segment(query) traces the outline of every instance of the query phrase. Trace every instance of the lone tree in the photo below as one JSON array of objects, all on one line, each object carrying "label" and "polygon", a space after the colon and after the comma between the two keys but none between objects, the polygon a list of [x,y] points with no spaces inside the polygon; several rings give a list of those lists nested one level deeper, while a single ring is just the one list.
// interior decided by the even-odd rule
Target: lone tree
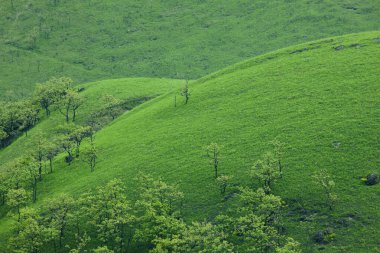
[{"label": "lone tree", "polygon": [[89,164],[92,173],[94,170],[96,165],[97,155],[97,150],[94,143],[92,141],[91,143],[91,147],[87,150],[85,152],[85,158],[87,163]]},{"label": "lone tree", "polygon": [[255,163],[252,169],[252,176],[257,179],[260,183],[266,194],[270,194],[271,193],[274,182],[278,180],[280,177],[280,173],[278,169],[278,165],[277,160],[273,154],[274,153],[268,152],[264,154],[262,158]]},{"label": "lone tree", "polygon": [[323,189],[325,195],[325,199],[328,206],[330,210],[333,210],[333,208],[338,198],[334,191],[335,183],[328,172],[325,170],[320,170],[313,175],[314,180],[317,185]]},{"label": "lone tree", "polygon": [[185,99],[185,104],[187,104],[190,96],[191,94],[189,88],[188,81],[186,80],[185,86],[183,88],[181,92],[181,97],[182,95]]},{"label": "lone tree", "polygon": [[210,161],[213,165],[214,170],[215,174],[215,178],[218,178],[219,157],[220,149],[221,147],[216,143],[212,143],[206,147],[208,157],[210,158]]}]

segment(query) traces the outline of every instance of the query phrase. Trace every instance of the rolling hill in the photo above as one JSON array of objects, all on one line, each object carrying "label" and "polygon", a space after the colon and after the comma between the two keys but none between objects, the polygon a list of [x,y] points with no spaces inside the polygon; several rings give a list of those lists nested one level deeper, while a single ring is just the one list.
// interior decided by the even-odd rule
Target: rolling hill
[{"label": "rolling hill", "polygon": [[163,77],[181,79],[196,79],[248,58],[288,46],[321,38],[380,29],[380,7],[377,0],[354,1],[350,0],[336,1],[331,0],[315,1],[249,1],[245,0],[233,1],[224,0],[214,1],[187,0],[181,1],[114,0],[110,1],[93,0],[77,1],[67,0],[53,1],[39,0],[31,1],[27,0],[7,1],[3,0],[0,7],[0,99],[13,99],[28,96],[35,83],[45,81],[54,76],[71,76],[77,83],[123,77]]},{"label": "rolling hill", "polygon": [[[329,38],[289,47],[253,58],[209,75],[190,83],[191,95],[189,103],[184,106],[178,94],[178,85],[183,85],[183,81],[174,80],[134,79],[100,81],[85,86],[90,109],[104,93],[114,93],[122,96],[164,94],[129,111],[96,134],[95,141],[100,150],[98,166],[94,172],[90,173],[85,163],[79,159],[69,166],[64,163],[62,156],[57,159],[56,172],[47,176],[39,186],[38,206],[49,198],[64,192],[76,196],[85,191],[115,178],[121,178],[132,192],[135,186],[133,179],[138,172],[148,172],[178,186],[185,194],[183,213],[187,221],[211,219],[229,207],[230,201],[224,201],[215,184],[212,169],[205,154],[204,147],[214,141],[224,146],[221,152],[220,173],[234,176],[234,185],[255,185],[250,176],[250,169],[261,154],[270,149],[269,142],[276,138],[286,143],[284,159],[284,178],[274,187],[274,192],[282,197],[289,205],[286,221],[287,233],[301,242],[305,250],[314,251],[321,248],[326,252],[373,252],[378,248],[379,224],[380,214],[378,208],[380,186],[367,187],[359,179],[371,172],[379,172],[380,129],[379,78],[380,56],[380,31]],[[320,169],[326,169],[334,176],[339,201],[332,213],[325,210],[319,189],[312,183],[311,174]],[[337,239],[328,245],[318,246],[311,242],[310,236],[317,231],[328,227],[333,228]],[[24,152],[28,139],[23,137],[0,153],[0,161]],[[37,131],[49,131],[59,114],[45,120],[32,130],[29,139]],[[5,243],[9,220],[4,216],[0,222],[1,246]],[[307,210],[306,217],[295,207],[298,202]],[[174,95],[177,94],[177,107],[174,107]]]}]

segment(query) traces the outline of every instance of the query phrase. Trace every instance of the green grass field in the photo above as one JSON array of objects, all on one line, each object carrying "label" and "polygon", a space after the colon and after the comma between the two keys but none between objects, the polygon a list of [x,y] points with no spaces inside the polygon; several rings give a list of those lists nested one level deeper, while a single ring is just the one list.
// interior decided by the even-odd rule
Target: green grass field
[{"label": "green grass field", "polygon": [[230,1],[226,0],[212,1],[187,0],[181,1],[115,0],[111,1],[93,0],[75,1],[61,0],[54,6],[55,1],[37,0],[33,1],[25,0],[3,0],[0,5],[0,99],[12,99],[27,96],[36,82],[44,82],[52,76],[71,76],[77,83],[123,77],[163,77],[179,79],[196,79],[248,58],[288,46],[326,37],[380,29],[380,6],[377,0],[368,0],[356,1],[348,0],[336,1],[332,0],[314,1],[271,1],[261,0],[252,2],[247,0]]},{"label": "green grass field", "polygon": [[[359,179],[371,172],[379,172],[379,153],[380,105],[379,100],[380,32],[369,32],[321,40],[290,47],[256,57],[207,76],[190,83],[191,94],[189,105],[182,104],[182,98],[177,95],[178,105],[174,108],[174,95],[184,82],[179,80],[157,79],[130,79],[101,81],[87,85],[83,96],[89,98],[80,120],[98,105],[99,98],[106,93],[117,94],[121,97],[132,97],[140,95],[162,95],[130,111],[96,134],[95,141],[99,149],[99,160],[96,170],[91,174],[84,161],[76,160],[70,167],[65,164],[62,156],[57,158],[55,174],[47,175],[39,187],[38,206],[63,192],[76,196],[89,189],[115,178],[121,178],[132,192],[135,186],[133,179],[138,172],[148,172],[178,186],[185,194],[183,213],[187,221],[211,219],[228,208],[231,202],[224,202],[213,179],[213,170],[206,157],[204,147],[214,141],[223,146],[219,172],[234,176],[234,183],[241,185],[256,184],[249,177],[250,169],[261,154],[270,149],[268,142],[276,138],[286,143],[284,178],[274,187],[274,193],[285,199],[289,205],[286,221],[287,234],[300,241],[305,252],[316,252],[323,246],[325,252],[377,252],[380,227],[378,221],[380,217],[378,206],[380,186],[367,187]],[[312,183],[311,174],[320,169],[326,169],[332,174],[336,183],[339,200],[335,210],[330,213],[324,205],[320,190]],[[28,138],[23,137],[4,150],[0,151],[0,160],[5,161],[24,152],[34,132],[41,131],[49,135],[55,122],[61,115],[55,114],[49,119],[45,119],[32,130]],[[309,234],[331,226],[336,234],[336,240],[328,245],[318,246],[310,242]],[[5,245],[9,222],[4,216],[0,222],[0,245]],[[297,199],[308,211],[306,217],[310,222],[301,222],[305,216],[295,209]]]}]

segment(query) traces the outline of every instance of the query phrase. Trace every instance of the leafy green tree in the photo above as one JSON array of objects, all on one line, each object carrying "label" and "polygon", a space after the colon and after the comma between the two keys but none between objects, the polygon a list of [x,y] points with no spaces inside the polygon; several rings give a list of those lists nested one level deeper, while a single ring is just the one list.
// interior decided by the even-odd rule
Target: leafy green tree
[{"label": "leafy green tree", "polygon": [[320,170],[313,175],[314,181],[318,186],[322,188],[325,196],[325,200],[330,210],[334,210],[333,209],[338,198],[334,190],[335,186],[335,183],[332,178],[330,174],[325,170]]},{"label": "leafy green tree", "polygon": [[281,234],[281,222],[283,215],[284,204],[280,197],[265,193],[264,189],[258,189],[257,191],[247,188],[241,188],[241,191],[238,195],[238,208],[231,209],[232,215],[220,215],[215,219],[221,228],[228,236],[229,240],[234,241],[238,252],[272,252],[278,249],[283,249],[288,242],[295,241]]},{"label": "leafy green tree", "polygon": [[87,233],[83,233],[85,234],[81,236],[77,235],[76,236],[77,244],[75,248],[70,249],[69,253],[87,253],[88,251],[86,249],[87,246],[91,240],[90,236],[87,235]]},{"label": "leafy green tree", "polygon": [[252,176],[258,180],[264,190],[266,194],[270,194],[272,190],[273,185],[281,176],[277,166],[277,161],[275,157],[272,152],[268,152],[264,154],[262,158],[257,161],[254,165],[252,169]]},{"label": "leafy green tree", "polygon": [[42,135],[42,133],[38,133],[36,139],[36,140],[33,144],[33,149],[32,156],[38,163],[38,169],[39,179],[41,182],[42,178],[42,171],[43,163],[46,157],[48,146],[48,142]]},{"label": "leafy green tree", "polygon": [[28,195],[25,189],[21,188],[17,189],[12,189],[8,191],[7,196],[7,201],[8,205],[17,215],[17,220],[20,221],[21,217],[21,211],[20,213],[21,208],[27,204],[28,200]]},{"label": "leafy green tree", "polygon": [[164,238],[168,235],[177,234],[183,223],[179,221],[180,209],[182,205],[183,193],[177,190],[175,186],[168,185],[160,179],[156,180],[149,175],[140,174],[137,178],[138,185],[137,192],[138,200],[136,201],[134,209],[137,217],[137,225],[134,240],[139,243],[153,247],[152,243],[153,239],[157,237]]},{"label": "leafy green tree", "polygon": [[0,166],[0,183],[1,181],[0,188],[0,205],[4,205],[6,202],[6,195],[9,189],[8,175],[5,170],[5,167],[4,170]]},{"label": "leafy green tree", "polygon": [[0,127],[0,148],[4,146],[5,145],[5,141],[8,137],[7,131],[6,133],[2,127]]},{"label": "leafy green tree", "polygon": [[75,128],[70,135],[70,139],[74,142],[76,146],[76,151],[75,149],[76,155],[76,157],[79,157],[80,153],[80,146],[85,137],[90,137],[92,133],[92,128],[88,126],[79,126]]},{"label": "leafy green tree", "polygon": [[218,178],[219,158],[220,160],[219,154],[220,156],[220,151],[221,147],[216,143],[212,143],[206,147],[207,154],[210,159],[211,159],[210,161],[213,165],[215,176],[215,178]]},{"label": "leafy green tree", "polygon": [[300,248],[300,243],[296,241],[292,238],[288,238],[285,244],[285,245],[277,247],[276,249],[276,253],[300,253],[302,252]]},{"label": "leafy green tree", "polygon": [[23,168],[24,169],[28,172],[27,173],[31,188],[32,188],[32,199],[33,203],[35,203],[37,199],[37,187],[38,177],[39,179],[41,174],[40,170],[39,163],[37,162],[33,159],[24,159],[22,164]]},{"label": "leafy green tree", "polygon": [[94,253],[114,253],[114,251],[107,248],[109,247],[106,246],[100,246],[93,250]]},{"label": "leafy green tree", "polygon": [[97,150],[95,145],[92,141],[91,144],[91,145],[88,150],[85,151],[85,160],[89,165],[92,173],[94,171],[96,164],[97,158],[98,158],[97,154]]},{"label": "leafy green tree", "polygon": [[10,248],[13,252],[32,253],[38,253],[46,241],[48,237],[48,230],[43,226],[41,222],[41,218],[34,209],[30,208],[24,208],[22,212],[21,216],[14,229],[14,236],[10,237],[9,244]]},{"label": "leafy green tree", "polygon": [[231,176],[225,175],[221,175],[223,176],[219,176],[216,181],[217,181],[217,183],[219,187],[221,194],[224,194],[226,191],[226,189],[230,183],[230,182],[232,178]]},{"label": "leafy green tree", "polygon": [[60,150],[60,149],[57,143],[54,141],[55,142],[51,142],[46,145],[46,158],[48,159],[49,163],[50,173],[53,173],[53,161],[55,157],[59,154]]},{"label": "leafy green tree", "polygon": [[103,99],[105,104],[104,109],[108,116],[109,115],[113,121],[116,117],[122,113],[122,107],[121,109],[122,102],[121,100],[110,95],[106,95]]},{"label": "leafy green tree", "polygon": [[59,247],[62,248],[62,239],[64,238],[67,225],[72,216],[71,211],[74,205],[74,199],[66,194],[63,194],[58,197],[53,199],[47,203],[45,217],[49,226],[54,231],[59,231],[56,234],[57,238],[51,238],[56,246],[55,240],[57,239],[59,243]]},{"label": "leafy green tree", "polygon": [[187,79],[185,85],[181,91],[181,97],[182,95],[185,99],[185,104],[187,104],[189,100],[191,93],[189,87],[189,86]]},{"label": "leafy green tree", "polygon": [[234,246],[230,243],[221,229],[214,225],[205,222],[201,223],[196,222],[189,226],[184,226],[184,228],[170,238],[159,238],[154,239],[155,248],[149,252],[155,253],[170,252],[176,253],[197,252],[207,253],[208,252],[223,253],[234,252]]},{"label": "leafy green tree", "polygon": [[127,250],[128,244],[132,237],[131,230],[135,218],[131,211],[131,208],[127,200],[125,192],[126,192],[120,180],[115,179],[109,182],[106,186],[99,188],[95,194],[88,199],[89,203],[87,212],[88,212],[91,222],[95,227],[97,232],[97,236],[100,242],[104,243],[104,245],[108,246],[116,252],[123,252]]},{"label": "leafy green tree", "polygon": [[60,113],[65,116],[65,119],[67,123],[70,121],[70,112],[74,113],[73,114],[72,119],[73,123],[75,121],[76,113],[77,109],[82,105],[83,101],[78,92],[74,90],[68,89],[65,94],[65,95],[61,97],[61,99],[57,102],[57,106]]},{"label": "leafy green tree", "polygon": [[26,136],[28,136],[28,131],[38,122],[39,118],[39,110],[31,101],[27,100],[28,101],[24,101],[24,106],[21,115],[20,119],[22,122],[21,130],[24,131]]},{"label": "leafy green tree", "polygon": [[68,89],[69,89],[73,82],[70,78],[64,77],[59,78],[52,78],[43,84],[37,84],[35,89],[34,96],[34,100],[46,111],[46,116],[49,116],[51,112],[50,107],[60,101],[66,94]]}]

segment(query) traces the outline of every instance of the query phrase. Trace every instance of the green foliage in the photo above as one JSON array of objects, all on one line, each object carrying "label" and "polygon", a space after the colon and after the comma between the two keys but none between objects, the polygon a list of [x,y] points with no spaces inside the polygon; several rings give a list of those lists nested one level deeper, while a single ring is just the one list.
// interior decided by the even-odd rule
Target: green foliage
[{"label": "green foliage", "polygon": [[20,209],[27,204],[28,198],[27,192],[22,188],[18,188],[20,189],[12,189],[7,192],[7,202],[8,206],[10,206],[18,216],[18,221],[20,221],[20,218],[21,214]]},{"label": "green foliage", "polygon": [[104,103],[104,109],[109,116],[114,120],[118,114],[119,115],[122,111],[122,110],[120,107],[120,106],[122,102],[121,100],[116,98],[111,95],[107,95],[103,97]]},{"label": "green foliage", "polygon": [[220,156],[220,151],[221,147],[216,143],[212,143],[206,147],[207,154],[210,159],[210,163],[213,164],[214,174],[214,175],[217,180],[218,176],[218,172]]},{"label": "green foliage", "polygon": [[216,179],[217,183],[217,184],[219,187],[221,194],[224,194],[226,192],[226,188],[230,185],[230,182],[233,177],[231,176],[225,175],[221,175],[223,176],[220,176]]},{"label": "green foliage", "polygon": [[95,142],[91,142],[91,146],[86,150],[84,156],[86,161],[89,165],[90,166],[91,172],[93,172],[95,168],[97,159],[98,157],[97,153],[97,149],[94,143]]},{"label": "green foliage", "polygon": [[156,253],[172,252],[175,253],[188,253],[192,252],[205,253],[209,252],[222,253],[234,252],[233,245],[229,243],[227,239],[225,234],[216,226],[206,222],[200,223],[196,222],[191,225],[187,226],[181,229],[179,234],[175,234],[172,238],[168,239],[169,238],[158,238],[154,240],[155,244],[155,248],[149,252]]},{"label": "green foliage", "polygon": [[185,85],[182,89],[180,94],[182,95],[180,96],[183,96],[185,100],[185,104],[187,104],[189,100],[191,93],[189,87],[189,85],[187,79]]},{"label": "green foliage", "polygon": [[334,207],[338,199],[338,197],[335,192],[334,187],[335,189],[335,183],[331,177],[331,176],[327,171],[322,169],[317,172],[313,175],[314,181],[323,191],[325,196],[325,201],[331,211]]},{"label": "green foliage", "polygon": [[103,246],[103,247],[100,246],[93,250],[93,253],[114,253],[114,251],[109,249],[108,248],[107,246]]},{"label": "green foliage", "polygon": [[47,227],[49,228],[51,233],[50,236],[50,240],[54,242],[54,245],[56,245],[55,241],[58,240],[59,244],[58,244],[60,248],[63,246],[62,241],[65,235],[66,229],[68,222],[72,219],[72,209],[74,209],[74,205],[75,203],[73,198],[65,194],[63,194],[49,201],[43,209],[47,210],[44,216],[45,222],[47,223]]},{"label": "green foliage", "polygon": [[252,169],[252,177],[258,180],[264,190],[266,194],[270,194],[272,190],[273,186],[273,185],[281,176],[281,174],[278,168],[278,159],[277,161],[275,157],[272,152],[268,152],[264,154],[260,160],[256,161]]},{"label": "green foliage", "polygon": [[108,246],[116,252],[125,252],[127,245],[126,238],[131,238],[133,234],[128,234],[134,222],[135,218],[131,212],[131,208],[126,196],[123,186],[120,180],[115,179],[109,182],[106,186],[99,188],[95,194],[88,197],[87,202],[88,209],[87,210],[87,214],[90,219],[90,223],[94,226],[97,232],[97,239],[105,245]]},{"label": "green foliage", "polygon": [[18,253],[39,252],[48,237],[49,231],[42,225],[41,218],[34,209],[30,208],[26,208],[22,210],[22,214],[14,229],[15,233],[14,236],[9,239],[9,247],[12,252]]}]

